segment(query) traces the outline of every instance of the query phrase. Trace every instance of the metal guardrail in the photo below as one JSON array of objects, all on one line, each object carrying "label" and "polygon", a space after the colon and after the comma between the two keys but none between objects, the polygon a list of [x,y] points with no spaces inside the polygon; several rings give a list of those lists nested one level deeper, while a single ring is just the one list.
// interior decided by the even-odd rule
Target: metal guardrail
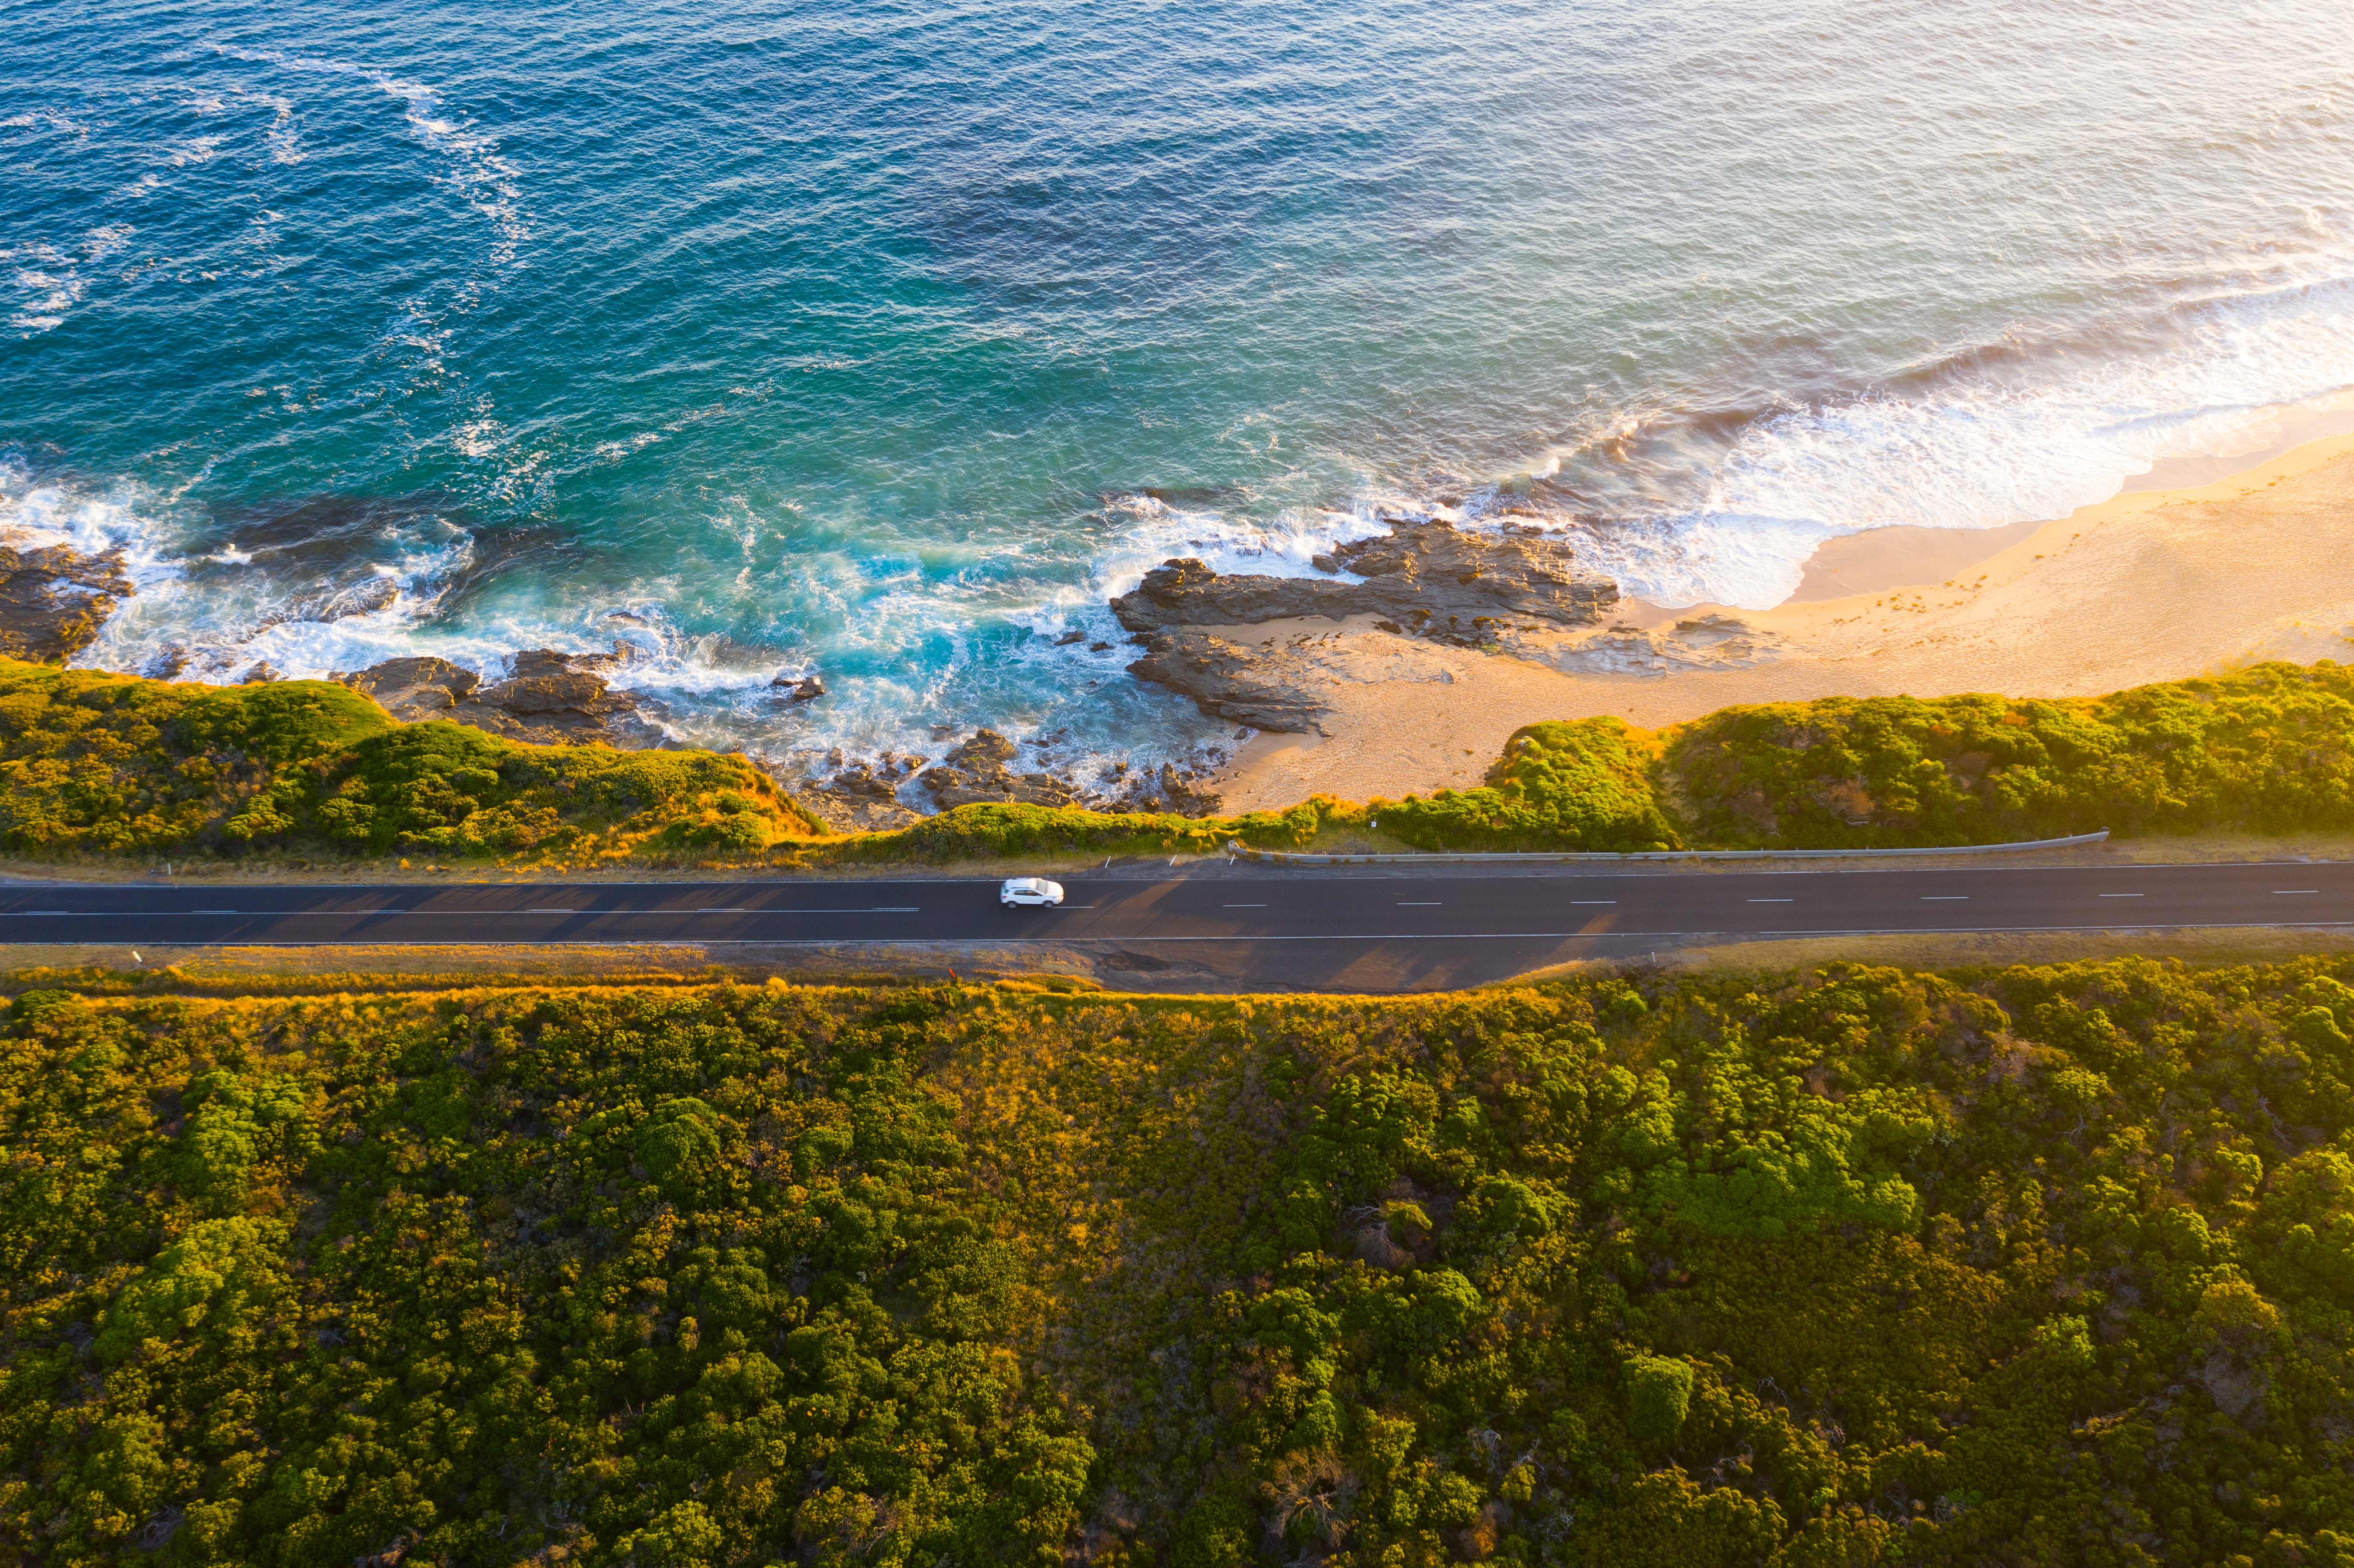
[{"label": "metal guardrail", "polygon": [[2054,839],[1978,845],[1832,850],[1741,850],[1642,852],[1623,853],[1604,852],[1326,854],[1254,849],[1230,839],[1230,853],[1249,860],[1301,864],[1408,863],[1630,863],[1682,860],[1752,860],[1973,854],[2069,848],[2106,842],[2108,829],[2091,833]]}]

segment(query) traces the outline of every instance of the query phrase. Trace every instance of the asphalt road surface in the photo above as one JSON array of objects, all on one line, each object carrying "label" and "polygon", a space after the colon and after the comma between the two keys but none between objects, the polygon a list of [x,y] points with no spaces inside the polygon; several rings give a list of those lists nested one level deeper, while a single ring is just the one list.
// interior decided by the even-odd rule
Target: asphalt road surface
[{"label": "asphalt road surface", "polygon": [[1209,976],[1267,983],[1406,990],[1500,978],[1568,958],[1628,954],[1704,937],[1756,938],[1873,932],[2004,932],[2354,924],[2354,863],[2240,863],[2045,867],[1941,863],[1868,871],[1573,871],[1551,867],[1452,874],[1349,867],[1316,874],[1213,865],[1165,880],[1068,875],[1061,909],[1002,908],[992,880],[909,880],[551,885],[13,885],[0,890],[0,941],[120,946],[601,943],[763,944],[1096,944],[1139,980]]}]

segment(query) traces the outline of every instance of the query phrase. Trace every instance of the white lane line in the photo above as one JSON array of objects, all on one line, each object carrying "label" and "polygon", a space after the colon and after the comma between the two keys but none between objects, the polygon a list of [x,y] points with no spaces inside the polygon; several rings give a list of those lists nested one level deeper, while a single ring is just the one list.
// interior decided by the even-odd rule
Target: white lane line
[{"label": "white lane line", "polygon": [[1617,901],[1614,900],[1575,900],[1571,901],[1572,906],[1615,906]]},{"label": "white lane line", "polygon": [[238,913],[236,909],[219,908],[204,908],[188,911],[195,915],[226,915]]},{"label": "white lane line", "polygon": [[2306,894],[2317,894],[2319,889],[2287,889],[2284,890],[2273,890],[2274,895]]},{"label": "white lane line", "polygon": [[1771,903],[1780,903],[1794,902],[1792,898],[1750,898],[1745,901],[1752,904]]},{"label": "white lane line", "polygon": [[1398,901],[1396,906],[1404,907],[1441,906],[1441,901]]},{"label": "white lane line", "polygon": [[2146,896],[2138,893],[2105,893],[2097,895],[2105,898],[2126,898]]},{"label": "white lane line", "polygon": [[1233,904],[1222,905],[1223,908],[1262,908],[1269,906],[1262,902],[1255,904]]},{"label": "white lane line", "polygon": [[[455,908],[412,911],[387,910],[384,913],[416,913],[440,916],[527,914],[535,915],[584,913],[599,916],[681,916],[698,913],[749,913],[766,915],[800,915],[862,913],[918,913],[920,906],[886,906],[814,909],[748,906],[739,908],[603,908],[596,909],[532,908],[522,911]],[[1091,908],[1095,906],[1064,906],[1068,908]]]},{"label": "white lane line", "polygon": [[1969,895],[1922,895],[1922,901],[1967,901]]},{"label": "white lane line", "polygon": [[744,913],[751,911],[742,906],[712,906],[699,908],[686,912],[696,913]]}]

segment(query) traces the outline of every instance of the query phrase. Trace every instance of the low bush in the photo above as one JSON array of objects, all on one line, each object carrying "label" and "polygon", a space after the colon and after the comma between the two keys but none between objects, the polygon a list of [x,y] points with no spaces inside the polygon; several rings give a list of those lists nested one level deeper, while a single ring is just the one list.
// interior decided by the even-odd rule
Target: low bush
[{"label": "low bush", "polygon": [[1298,848],[1328,826],[1352,824],[1363,819],[1363,809],[1320,795],[1284,810],[1198,819],[1166,813],[1104,813],[1076,807],[1048,807],[1016,803],[965,805],[903,829],[847,841],[831,849],[827,857],[837,863],[915,861],[938,863],[1043,853],[1100,853],[1108,854],[1218,853],[1234,839],[1257,848]]},{"label": "low bush", "polygon": [[1651,774],[1657,749],[1653,737],[1610,715],[1569,722],[1551,721],[1528,726],[1513,733],[1481,788],[1373,803],[1367,811],[1384,832],[1425,850],[1624,852],[1682,847],[1682,840],[1657,801]]},{"label": "low bush", "polygon": [[1727,708],[1668,732],[1665,775],[1693,841],[1719,846],[1823,848],[1953,844],[2062,836],[2105,828],[2121,836],[2232,829],[2268,832],[2354,828],[2354,668],[2327,661],[2309,667],[2270,662],[2225,675],[2153,684],[2092,698],[2031,699],[1994,696],[1840,698]]},{"label": "low bush", "polygon": [[577,862],[661,853],[752,853],[823,834],[825,829],[741,755],[524,745],[447,722],[398,724],[368,698],[334,683],[297,681],[220,689],[0,660],[0,849],[41,855],[99,852],[146,856],[266,847],[342,854],[421,852],[453,857],[524,855]]}]

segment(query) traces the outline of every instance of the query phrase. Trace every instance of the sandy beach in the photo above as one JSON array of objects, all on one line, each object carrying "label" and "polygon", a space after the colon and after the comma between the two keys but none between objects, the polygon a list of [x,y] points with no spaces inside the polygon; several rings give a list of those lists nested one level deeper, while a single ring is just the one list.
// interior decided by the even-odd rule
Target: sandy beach
[{"label": "sandy beach", "polygon": [[1258,736],[1215,782],[1231,810],[1281,807],[1319,790],[1355,800],[1476,785],[1513,729],[1540,720],[1615,714],[1643,728],[1681,722],[1727,705],[1853,694],[2084,695],[2269,659],[2354,658],[2354,436],[2313,440],[2215,482],[2183,488],[2131,491],[2052,522],[1978,533],[1891,527],[1831,540],[1817,552],[1794,599],[1762,613],[1703,605],[1669,610],[1625,600],[1608,627],[1584,633],[1517,636],[1493,654],[1440,647],[1354,627],[1319,654],[1337,683],[1321,736]]}]

